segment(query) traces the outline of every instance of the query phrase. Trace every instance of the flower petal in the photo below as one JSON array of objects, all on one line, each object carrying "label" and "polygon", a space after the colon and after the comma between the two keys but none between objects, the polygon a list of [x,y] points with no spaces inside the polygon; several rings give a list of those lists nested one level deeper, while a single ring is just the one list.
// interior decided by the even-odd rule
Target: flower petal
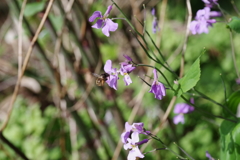
[{"label": "flower petal", "polygon": [[111,60],[107,60],[104,66],[104,71],[107,73],[111,74],[112,66],[112,61]]},{"label": "flower petal", "polygon": [[98,18],[102,18],[102,15],[100,11],[95,11],[89,19],[90,22],[93,22],[96,18],[100,17]]},{"label": "flower petal", "polygon": [[96,23],[91,27],[94,28],[98,29],[103,28],[103,27],[105,24],[104,20],[100,19],[98,19]]},{"label": "flower petal", "polygon": [[173,119],[173,123],[176,124],[180,123],[184,124],[184,115],[182,114],[178,114],[180,115],[176,115]]},{"label": "flower petal", "polygon": [[109,16],[111,9],[112,11],[112,5],[109,5],[104,15],[104,17],[108,17],[108,14]]},{"label": "flower petal", "polygon": [[113,22],[112,20],[108,19],[106,19],[105,22],[106,23],[104,27],[102,29],[103,34],[107,36],[108,38],[110,34],[109,35],[109,31],[114,31],[118,28],[118,24]]}]

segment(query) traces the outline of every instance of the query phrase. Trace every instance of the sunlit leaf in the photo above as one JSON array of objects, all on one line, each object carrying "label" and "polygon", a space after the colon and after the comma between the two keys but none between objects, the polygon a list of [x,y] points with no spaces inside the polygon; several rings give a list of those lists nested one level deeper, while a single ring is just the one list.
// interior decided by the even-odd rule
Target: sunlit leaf
[{"label": "sunlit leaf", "polygon": [[189,69],[182,79],[181,79],[177,82],[180,84],[175,84],[174,87],[175,90],[177,90],[177,95],[180,96],[182,96],[180,95],[186,92],[192,88],[196,85],[200,78],[200,72],[201,74],[200,65],[200,56],[193,64]]}]

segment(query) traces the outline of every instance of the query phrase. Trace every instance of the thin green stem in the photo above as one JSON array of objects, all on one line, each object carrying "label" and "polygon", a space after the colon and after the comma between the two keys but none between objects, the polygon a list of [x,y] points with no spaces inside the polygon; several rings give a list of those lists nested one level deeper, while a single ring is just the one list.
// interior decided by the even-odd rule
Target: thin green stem
[{"label": "thin green stem", "polygon": [[233,39],[232,32],[230,29],[229,34],[230,34],[231,48],[231,53],[233,61],[233,62],[238,79],[239,77],[240,79],[240,76],[238,68],[236,62],[236,58],[235,53]]},{"label": "thin green stem", "polygon": [[174,142],[172,143],[174,144],[186,155],[191,159],[194,160],[194,158],[193,158],[183,149]]},{"label": "thin green stem", "polygon": [[152,86],[144,80],[144,79],[138,76],[138,77],[150,87]]},{"label": "thin green stem", "polygon": [[157,70],[163,77],[171,89],[174,91],[173,87],[171,85],[164,74],[157,68],[153,66],[149,65],[141,64],[136,64],[139,66],[143,66],[153,68]]},{"label": "thin green stem", "polygon": [[222,74],[220,74],[220,75],[224,89],[224,94],[225,104],[227,100],[226,90],[226,87],[225,82],[222,76]]},{"label": "thin green stem", "polygon": [[167,147],[164,149],[168,150],[179,157],[179,158],[183,159],[187,159],[179,155],[175,152],[169,148],[168,149],[167,145],[165,145],[163,141],[155,135],[154,135],[150,133],[151,134],[147,134],[150,136],[154,139],[158,141],[165,147]]},{"label": "thin green stem", "polygon": [[143,49],[149,58],[156,62],[157,63],[159,62],[153,58],[148,52],[147,50],[140,41],[137,37],[138,36],[136,36],[132,33],[135,37],[140,45]]},{"label": "thin green stem", "polygon": [[131,23],[130,21],[124,13],[120,8],[114,1],[115,0],[111,0],[114,5],[115,5],[125,18],[126,21],[135,32],[141,37],[142,37],[142,36]]},{"label": "thin green stem", "polygon": [[199,109],[196,105],[191,103],[182,95],[181,94],[181,98],[185,100],[187,104],[188,103],[190,105],[195,107],[195,109],[197,109],[199,111],[212,116],[215,117],[229,121],[234,122],[232,123],[237,123],[238,120],[235,116],[236,120],[236,121],[231,119],[220,116],[214,115],[208,112],[206,112],[202,110]]},{"label": "thin green stem", "polygon": [[231,110],[227,109],[229,108],[215,101],[209,97],[199,91],[194,88],[195,91],[203,97],[203,98],[208,100],[221,107],[225,109],[236,119],[238,118],[233,114]]}]

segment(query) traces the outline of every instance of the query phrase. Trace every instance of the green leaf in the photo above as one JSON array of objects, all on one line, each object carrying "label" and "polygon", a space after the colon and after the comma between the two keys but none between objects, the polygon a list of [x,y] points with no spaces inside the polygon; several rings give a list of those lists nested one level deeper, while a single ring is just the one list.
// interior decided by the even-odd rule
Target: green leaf
[{"label": "green leaf", "polygon": [[52,14],[49,14],[49,17],[51,21],[53,24],[54,29],[58,31],[61,31],[63,24],[63,18],[60,16],[56,16]]},{"label": "green leaf", "polygon": [[240,157],[240,123],[236,124],[237,123],[234,123],[224,120],[221,125],[220,127],[221,141],[221,158],[219,159],[239,159]]},{"label": "green leaf", "polygon": [[[237,114],[238,107],[240,103],[240,90],[238,91],[237,91],[231,94],[229,98],[228,98],[225,107],[226,105],[231,112],[232,110],[232,113]],[[228,111],[224,110],[223,111],[223,112],[226,117],[231,116],[231,115]]]},{"label": "green leaf", "polygon": [[34,15],[39,12],[43,10],[45,6],[45,2],[47,1],[42,1],[40,2],[36,2],[28,3],[25,8],[24,12],[24,16],[29,17]]},{"label": "green leaf", "polygon": [[193,64],[187,72],[183,78],[178,81],[178,84],[174,84],[174,89],[177,90],[177,95],[180,96],[184,93],[191,89],[192,88],[196,85],[200,78],[200,72],[201,74],[200,65],[200,56]]},{"label": "green leaf", "polygon": [[227,28],[228,28],[235,31],[235,32],[240,33],[240,18],[236,17],[232,17],[230,22],[227,24]]}]

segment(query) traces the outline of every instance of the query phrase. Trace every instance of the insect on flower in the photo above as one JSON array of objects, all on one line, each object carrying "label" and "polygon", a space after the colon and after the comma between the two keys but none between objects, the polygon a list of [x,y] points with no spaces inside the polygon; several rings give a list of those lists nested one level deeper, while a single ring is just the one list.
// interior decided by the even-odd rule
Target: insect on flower
[{"label": "insect on flower", "polygon": [[94,73],[91,74],[95,77],[96,77],[96,85],[101,86],[103,86],[106,80],[107,82],[108,78],[110,75],[107,73],[99,74],[101,75]]}]

